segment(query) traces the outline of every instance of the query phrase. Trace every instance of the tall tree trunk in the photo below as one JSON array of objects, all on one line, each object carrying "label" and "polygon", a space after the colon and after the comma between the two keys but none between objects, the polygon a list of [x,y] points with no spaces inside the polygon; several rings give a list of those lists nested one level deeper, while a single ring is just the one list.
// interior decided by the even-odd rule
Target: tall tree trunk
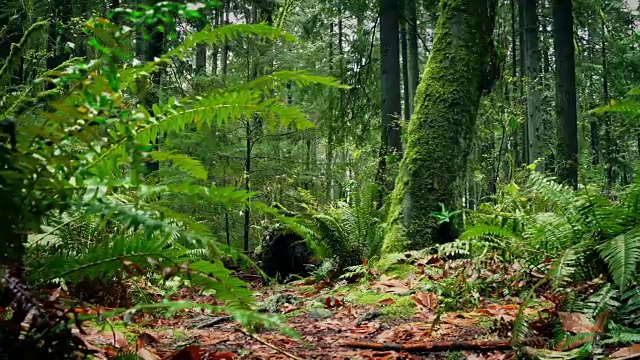
[{"label": "tall tree trunk", "polygon": [[[158,58],[163,54],[164,37],[163,33],[152,28],[147,29],[151,34],[149,41],[146,42],[145,61],[152,61],[156,58]],[[151,87],[144,96],[144,102],[145,106],[150,113],[153,114],[152,106],[159,101],[157,90],[160,88],[161,80],[161,73],[159,69],[151,74]],[[159,170],[159,162],[155,161],[148,161],[146,164],[147,173],[151,173]],[[157,148],[159,141],[159,134],[155,141],[155,148]]]},{"label": "tall tree trunk", "polygon": [[[69,54],[66,50],[67,43],[71,41],[70,35],[71,33],[68,27],[71,19],[72,11],[71,2],[62,0],[56,0],[52,2],[53,19],[54,18],[56,22],[49,25],[49,31],[48,52],[53,55],[47,58],[47,69],[53,69],[59,66],[69,59]],[[56,86],[51,83],[46,83],[46,89],[52,89]]]},{"label": "tall tree trunk", "polygon": [[[524,80],[525,78],[525,57],[526,53],[525,34],[525,14],[524,10],[526,0],[518,0],[518,14],[519,32],[518,30],[519,38],[519,52],[520,56],[519,61],[519,69],[520,67],[519,75],[520,95],[523,99],[525,86]],[[518,130],[521,138],[522,147],[521,164],[529,161],[529,137],[527,123],[526,122],[520,126]],[[526,101],[525,103],[525,109],[526,107]]]},{"label": "tall tree trunk", "polygon": [[[225,38],[222,43],[222,47],[220,57],[221,75],[224,82],[226,78],[228,66],[228,60],[229,44]],[[221,25],[229,25],[229,7],[225,1],[223,11],[224,21],[221,21]]]},{"label": "tall tree trunk", "polygon": [[556,110],[559,132],[558,171],[559,179],[576,189],[578,185],[578,151],[577,128],[576,84],[575,71],[575,60],[573,36],[572,0],[553,0],[553,16],[554,24],[553,29],[554,39],[556,78]]},{"label": "tall tree trunk", "polygon": [[[331,201],[333,198],[333,161],[334,139],[333,118],[334,116],[333,111],[335,103],[333,97],[330,100],[330,115],[331,119],[328,121],[326,155],[325,166],[326,182],[326,194],[327,200]],[[334,71],[333,60],[334,54],[334,22],[330,23],[329,62],[329,72],[333,77]]]},{"label": "tall tree trunk", "polygon": [[[614,157],[616,144],[612,137],[611,130],[612,125],[610,114],[603,114],[604,120],[605,153],[606,165],[605,164],[607,181],[609,185],[613,185],[615,183],[614,172]],[[601,17],[601,50],[602,72],[602,85],[603,104],[606,105],[610,102],[609,87],[609,82],[606,35],[606,24],[605,19]]]},{"label": "tall tree trunk", "polygon": [[[599,120],[597,116],[589,116],[590,134],[590,142],[591,158],[591,162],[593,166],[598,166],[600,163],[600,147]],[[588,48],[588,54],[590,63],[594,63],[595,59],[594,50],[594,46],[590,45]],[[594,101],[591,101],[591,96],[588,103],[589,108],[592,108],[596,105]],[[593,35],[590,30],[588,33],[588,38],[592,44],[593,40]],[[595,76],[591,76],[591,81],[595,84]]]},{"label": "tall tree trunk", "polygon": [[438,225],[437,220],[431,213],[441,211],[440,203],[450,210],[459,209],[469,153],[474,135],[476,118],[482,94],[492,86],[490,59],[494,53],[492,34],[495,22],[497,2],[492,0],[475,1],[457,0],[442,0],[431,54],[416,97],[416,108],[408,129],[408,142],[391,200],[384,243],[384,251],[400,251],[406,249],[419,249],[435,242],[450,241],[456,238],[456,216],[453,223]]},{"label": "tall tree trunk", "polygon": [[[196,55],[195,70],[195,74],[199,76],[206,76],[207,52],[207,48],[206,44],[196,44]],[[202,30],[206,27],[207,23],[205,19],[203,19],[198,21],[197,28],[198,32]],[[215,73],[211,74],[215,76]]]},{"label": "tall tree trunk", "polygon": [[415,100],[416,90],[419,84],[419,64],[418,41],[417,11],[416,6],[416,1],[412,0],[404,0],[404,6],[406,14],[406,21],[407,25],[405,30],[407,31],[408,63],[407,67],[408,75],[408,79],[410,107],[410,113],[413,113],[415,106]]},{"label": "tall tree trunk", "polygon": [[386,172],[389,161],[394,158],[398,158],[402,152],[400,133],[400,119],[402,112],[401,104],[400,61],[400,46],[398,37],[399,33],[400,9],[399,0],[380,0],[380,37],[381,59],[381,144],[379,166],[377,176],[377,183],[381,189],[386,188],[389,192],[393,186],[392,182],[386,180]]},{"label": "tall tree trunk", "polygon": [[[220,48],[218,45],[212,47],[211,66],[211,76],[217,76],[218,72],[218,64]],[[224,4],[219,9],[214,10],[213,21],[213,27],[215,28],[220,27],[223,21]]]},{"label": "tall tree trunk", "polygon": [[529,0],[525,2],[524,12],[525,52],[525,65],[527,84],[527,116],[528,154],[527,163],[532,163],[542,157],[543,131],[540,106],[541,101],[540,86],[541,88],[540,73],[540,55],[538,29],[537,0]]},{"label": "tall tree trunk", "polygon": [[[251,191],[250,180],[252,169],[251,165],[252,153],[253,144],[252,133],[254,129],[251,123],[255,123],[254,119],[246,119],[246,151],[245,164],[244,185],[246,193]],[[243,249],[245,253],[249,251],[250,229],[250,207],[246,205],[244,213],[243,245]]]},{"label": "tall tree trunk", "polygon": [[411,106],[409,81],[408,68],[408,60],[407,41],[406,26],[405,22],[401,22],[401,38],[402,60],[402,73],[403,95],[403,100],[404,120],[409,121],[411,114]]},{"label": "tall tree trunk", "polygon": [[[516,8],[516,0],[510,0],[511,14],[511,42],[512,64],[511,74],[514,85],[518,74],[518,61],[520,57],[517,51],[517,43],[520,32],[516,31],[517,27],[516,25],[519,18]],[[512,138],[513,146],[513,152],[516,166],[519,167],[524,163],[522,158],[523,152],[520,150],[522,145],[522,138],[520,135],[520,125],[514,129],[514,133]],[[513,99],[517,99],[517,86],[513,85]]]}]

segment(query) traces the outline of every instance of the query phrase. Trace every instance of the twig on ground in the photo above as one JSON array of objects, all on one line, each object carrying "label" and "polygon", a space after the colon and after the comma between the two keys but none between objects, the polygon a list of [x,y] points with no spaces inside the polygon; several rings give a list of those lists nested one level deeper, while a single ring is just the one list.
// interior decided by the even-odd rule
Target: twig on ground
[{"label": "twig on ground", "polygon": [[222,316],[218,317],[212,318],[209,320],[205,321],[202,323],[195,326],[196,329],[201,329],[211,327],[217,324],[233,319],[233,316]]},{"label": "twig on ground", "polygon": [[299,357],[284,350],[272,344],[271,344],[257,336],[258,335],[251,334],[240,328],[239,331],[243,334],[250,337],[266,346],[270,347],[270,348],[283,354],[294,360],[303,360],[305,359]]},{"label": "twig on ground", "polygon": [[[513,350],[510,340],[462,340],[460,341],[435,341],[422,343],[408,344],[375,343],[355,342],[346,342],[341,344],[342,346],[354,348],[380,350],[387,350],[413,352],[433,352],[457,350],[494,351],[492,350]],[[542,340],[538,338],[525,340],[525,343],[536,343]]]}]

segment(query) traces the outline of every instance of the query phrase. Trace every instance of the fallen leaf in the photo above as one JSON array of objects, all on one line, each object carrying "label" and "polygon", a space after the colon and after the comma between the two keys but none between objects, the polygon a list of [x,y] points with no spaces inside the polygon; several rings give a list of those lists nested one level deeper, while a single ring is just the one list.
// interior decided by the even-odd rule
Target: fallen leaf
[{"label": "fallen leaf", "polygon": [[352,333],[364,335],[368,335],[373,333],[379,330],[380,326],[381,325],[377,322],[370,322],[363,325],[357,326],[354,329],[350,331]]},{"label": "fallen leaf", "polygon": [[124,348],[130,346],[125,336],[122,332],[114,332],[107,331],[86,335],[80,335],[81,338],[87,343],[98,346],[103,345],[110,346],[118,348]]},{"label": "fallen leaf", "polygon": [[420,307],[424,310],[431,311],[437,307],[438,303],[438,298],[435,293],[429,292],[418,291],[411,296],[412,300]]},{"label": "fallen leaf", "polygon": [[459,326],[470,326],[476,324],[478,321],[478,319],[468,317],[461,313],[445,313],[441,318],[441,322]]},{"label": "fallen leaf", "polygon": [[338,307],[342,305],[342,303],[339,299],[332,296],[330,296],[325,299],[324,304],[325,308],[329,308],[327,309]]},{"label": "fallen leaf", "polygon": [[192,345],[184,348],[175,352],[165,360],[201,360],[201,354],[200,347]]},{"label": "fallen leaf", "polygon": [[629,347],[622,348],[618,350],[610,355],[609,354],[609,358],[620,358],[633,356],[638,355],[640,354],[640,344],[634,344]]},{"label": "fallen leaf", "polygon": [[158,343],[159,341],[157,338],[150,334],[146,332],[143,332],[137,336],[136,341],[138,348],[143,348],[155,343]]},{"label": "fallen leaf", "polygon": [[379,281],[373,284],[372,288],[376,289],[380,289],[383,293],[389,293],[402,294],[407,292],[411,289],[409,287],[400,281],[396,280],[389,280],[385,281]]},{"label": "fallen leaf", "polygon": [[588,319],[586,315],[581,313],[577,313],[559,312],[559,316],[562,324],[563,329],[568,332],[572,332],[577,334],[584,333],[590,333],[595,332],[596,328],[593,322]]},{"label": "fallen leaf", "polygon": [[390,305],[395,303],[396,301],[394,299],[390,298],[386,298],[379,301],[377,302],[384,305]]},{"label": "fallen leaf", "polygon": [[154,354],[149,350],[145,348],[142,348],[137,351],[137,356],[143,360],[157,360],[161,359],[158,355]]}]

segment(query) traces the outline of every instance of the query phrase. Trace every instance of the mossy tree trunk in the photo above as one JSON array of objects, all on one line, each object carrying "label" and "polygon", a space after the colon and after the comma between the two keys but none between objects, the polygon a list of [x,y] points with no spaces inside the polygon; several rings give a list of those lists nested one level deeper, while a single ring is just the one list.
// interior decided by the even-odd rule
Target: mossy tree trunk
[{"label": "mossy tree trunk", "polygon": [[443,0],[440,4],[439,16],[431,55],[416,95],[416,107],[408,127],[408,141],[390,204],[383,250],[387,252],[421,248],[432,243],[453,240],[455,233],[451,226],[437,224],[437,218],[431,214],[441,210],[440,202],[448,209],[460,209],[461,192],[474,130],[479,103],[483,92],[490,90],[496,72],[491,70],[495,68],[492,34],[494,26],[497,0]]}]

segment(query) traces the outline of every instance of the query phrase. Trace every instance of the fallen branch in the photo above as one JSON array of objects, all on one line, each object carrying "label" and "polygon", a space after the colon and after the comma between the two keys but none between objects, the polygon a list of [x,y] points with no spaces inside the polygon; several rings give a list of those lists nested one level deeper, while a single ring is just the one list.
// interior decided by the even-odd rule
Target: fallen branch
[{"label": "fallen branch", "polygon": [[258,335],[251,334],[242,329],[239,329],[240,332],[245,335],[250,337],[266,346],[267,346],[274,350],[279,352],[288,357],[295,360],[303,360],[305,359],[299,357],[284,350],[272,344],[271,344],[257,336]]},{"label": "fallen branch", "polygon": [[[344,342],[342,346],[354,348],[387,351],[424,352],[455,351],[462,350],[483,351],[506,350],[512,350],[511,340],[462,340],[460,341],[435,341],[422,343],[408,344],[378,343],[352,342]],[[543,340],[539,338],[526,339],[523,343],[539,343]]]}]

